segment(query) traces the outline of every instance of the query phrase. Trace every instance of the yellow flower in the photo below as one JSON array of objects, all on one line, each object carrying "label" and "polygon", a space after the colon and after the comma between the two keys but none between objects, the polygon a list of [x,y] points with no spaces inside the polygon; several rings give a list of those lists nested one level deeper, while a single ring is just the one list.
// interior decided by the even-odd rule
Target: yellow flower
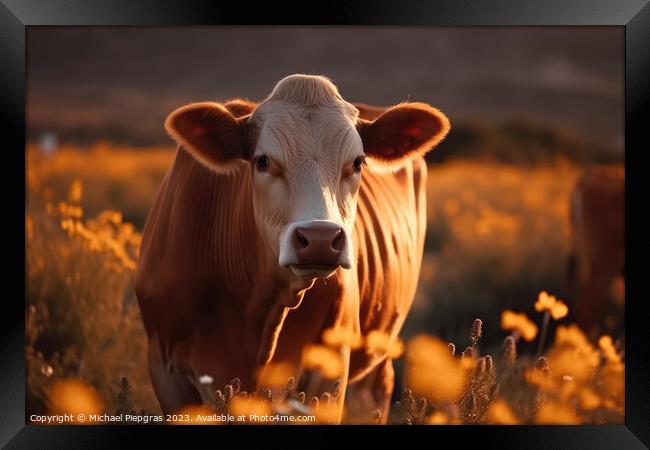
[{"label": "yellow flower", "polygon": [[451,356],[446,343],[436,338],[424,335],[419,335],[408,342],[406,355],[407,361],[407,377],[413,392],[426,397],[435,402],[441,402],[455,400],[462,392],[466,384],[465,370],[459,361]]},{"label": "yellow flower", "polygon": [[536,311],[540,312],[548,310],[549,311],[553,306],[555,302],[555,297],[550,295],[545,291],[539,292],[538,298],[534,306]]},{"label": "yellow flower", "polygon": [[465,356],[465,355],[460,358],[460,365],[463,369],[467,370],[474,369],[477,365],[478,364],[477,359],[473,356]]},{"label": "yellow flower", "polygon": [[567,305],[563,302],[559,300],[554,296],[550,295],[545,291],[541,291],[539,295],[537,300],[534,306],[536,311],[541,312],[546,311],[550,313],[554,320],[558,320],[564,317],[568,314],[568,309]]},{"label": "yellow flower", "polygon": [[328,347],[319,345],[309,345],[304,348],[302,355],[302,363],[306,370],[317,370],[321,372],[322,376],[328,379],[336,379],[342,374],[343,370],[342,362],[339,353]]},{"label": "yellow flower", "polygon": [[335,402],[329,403],[323,403],[319,404],[318,408],[313,412],[316,417],[316,423],[322,423],[329,424],[336,423],[340,420],[339,415],[339,408]]},{"label": "yellow flower", "polygon": [[581,423],[580,419],[572,409],[565,405],[554,401],[546,401],[540,408],[534,418],[534,423],[539,424],[559,425],[560,424],[579,424]]},{"label": "yellow flower", "polygon": [[352,349],[357,349],[361,347],[363,343],[363,339],[359,333],[355,333],[352,329],[338,327],[336,328],[328,328],[323,333],[322,338],[325,344],[336,347],[348,345]]},{"label": "yellow flower", "polygon": [[585,357],[578,349],[567,347],[553,347],[548,353],[549,364],[552,368],[553,372],[558,377],[569,375],[579,382],[585,382],[589,380],[593,372],[593,367]]},{"label": "yellow flower", "polygon": [[285,386],[287,384],[288,380],[293,374],[293,368],[291,364],[287,363],[270,363],[258,370],[257,377],[257,381],[259,386],[272,388]]},{"label": "yellow flower", "polygon": [[615,363],[620,363],[621,359],[612,341],[611,337],[607,335],[602,335],[598,341],[599,347],[608,361]]},{"label": "yellow flower", "polygon": [[[616,364],[608,363],[603,369],[601,373],[602,382],[601,391],[603,397],[609,397],[604,401],[611,400],[605,406],[610,409],[618,409],[618,406],[622,407],[624,402],[625,394],[625,369],[623,364]],[[613,407],[611,401],[615,402]]]},{"label": "yellow flower", "polygon": [[538,326],[531,321],[530,321],[524,313],[518,313],[508,310],[502,311],[501,322],[501,329],[510,330],[518,332],[525,340],[532,341],[536,336],[538,332]]},{"label": "yellow flower", "polygon": [[444,413],[440,412],[435,412],[427,419],[425,423],[431,425],[442,425],[447,424],[449,423],[448,419]]},{"label": "yellow flower", "polygon": [[379,330],[374,330],[369,332],[366,338],[366,347],[369,354],[383,354],[387,353],[391,359],[397,359],[403,354],[404,348],[403,342],[397,337],[391,340],[391,336]]},{"label": "yellow flower", "polygon": [[82,197],[83,189],[82,180],[76,179],[71,183],[68,194],[68,198],[71,202],[78,203],[80,202]]},{"label": "yellow flower", "polygon": [[580,392],[580,396],[581,404],[582,408],[586,410],[592,410],[597,408],[601,405],[601,400],[599,396],[592,390],[588,388],[583,388]]},{"label": "yellow flower", "polygon": [[533,368],[525,371],[524,376],[525,380],[530,384],[536,386],[545,391],[553,392],[557,390],[557,386],[555,380],[550,377],[546,375],[542,372]]},{"label": "yellow flower", "polygon": [[590,366],[595,367],[600,363],[600,358],[598,352],[593,347],[584,334],[576,324],[573,324],[569,326],[559,326],[556,331],[555,345],[559,347],[563,345],[567,345],[576,349],[588,362]]},{"label": "yellow flower", "polygon": [[51,386],[48,392],[48,398],[49,412],[52,414],[71,414],[76,419],[81,414],[89,415],[94,414],[100,414],[102,410],[102,402],[100,397],[96,390],[88,384],[78,379],[61,379],[54,382]]},{"label": "yellow flower", "polygon": [[552,307],[550,312],[553,319],[558,320],[564,317],[568,314],[568,308],[566,304],[560,301],[557,301]]},{"label": "yellow flower", "polygon": [[559,326],[556,331],[555,341],[553,346],[548,353],[548,360],[554,374],[558,377],[562,377],[566,375],[570,375],[579,383],[587,382],[592,377],[594,369],[598,367],[600,363],[600,353],[593,347],[577,325],[573,324],[569,326]]},{"label": "yellow flower", "polygon": [[511,408],[505,401],[498,399],[492,401],[488,410],[489,423],[493,424],[514,425],[519,423],[519,421]]},{"label": "yellow flower", "polygon": [[254,422],[263,421],[263,416],[267,416],[271,414],[271,404],[258,398],[236,396],[230,401],[229,408],[229,413],[235,416],[245,416],[246,422]]}]

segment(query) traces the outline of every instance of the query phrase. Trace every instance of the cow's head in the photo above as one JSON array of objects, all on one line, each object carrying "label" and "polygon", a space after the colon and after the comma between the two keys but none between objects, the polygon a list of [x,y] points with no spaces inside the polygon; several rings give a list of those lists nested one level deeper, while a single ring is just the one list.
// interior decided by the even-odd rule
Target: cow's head
[{"label": "cow's head", "polygon": [[257,226],[262,237],[278,260],[279,265],[289,269],[300,278],[307,279],[330,276],[338,267],[349,268],[353,265],[352,232],[357,206],[357,196],[364,167],[374,170],[397,171],[407,162],[427,152],[445,137],[449,129],[448,119],[438,110],[422,103],[403,103],[388,109],[372,121],[361,119],[356,108],[341,97],[337,89],[328,79],[319,76],[293,75],[280,80],[269,96],[248,115],[237,118],[229,108],[210,102],[189,104],[173,112],[166,121],[166,129],[176,140],[202,163],[219,173],[230,172],[247,160],[252,174],[254,211]]}]

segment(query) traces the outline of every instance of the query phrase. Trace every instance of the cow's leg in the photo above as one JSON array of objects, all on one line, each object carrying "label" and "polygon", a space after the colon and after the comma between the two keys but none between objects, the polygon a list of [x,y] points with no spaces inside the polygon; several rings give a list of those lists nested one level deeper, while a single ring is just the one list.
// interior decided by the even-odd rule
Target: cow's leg
[{"label": "cow's leg", "polygon": [[168,371],[161,357],[159,345],[155,340],[150,340],[149,345],[148,354],[149,372],[154,389],[162,410],[163,414],[171,414],[177,412],[187,405],[201,403],[201,397],[190,381],[180,373],[174,370]]},{"label": "cow's leg", "polygon": [[393,363],[390,358],[386,358],[364,377],[350,386],[346,401],[352,411],[357,410],[358,416],[368,416],[368,418],[372,418],[375,411],[379,410],[381,414],[381,418],[380,423],[385,424],[387,423],[394,386],[394,372]]},{"label": "cow's leg", "polygon": [[389,358],[386,359],[377,370],[378,370],[373,389],[375,398],[378,403],[381,407],[382,416],[381,421],[382,424],[386,424],[388,420],[388,416],[390,409],[390,404],[394,388],[394,368],[392,360]]}]

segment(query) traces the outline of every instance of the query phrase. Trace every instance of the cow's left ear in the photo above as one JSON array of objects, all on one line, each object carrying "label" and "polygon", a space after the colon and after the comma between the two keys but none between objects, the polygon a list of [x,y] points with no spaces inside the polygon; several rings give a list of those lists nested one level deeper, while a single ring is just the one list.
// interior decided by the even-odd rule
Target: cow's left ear
[{"label": "cow's left ear", "polygon": [[363,142],[364,150],[368,158],[370,167],[378,169],[397,170],[403,166],[406,162],[425,154],[438,144],[448,133],[450,129],[449,119],[440,111],[424,103],[404,103],[388,109],[373,121],[358,119],[358,129]]},{"label": "cow's left ear", "polygon": [[248,116],[237,118],[224,106],[215,102],[202,102],[191,104],[178,108],[169,115],[165,122],[165,128],[175,141],[187,150],[198,160],[209,168],[221,173],[226,172],[235,167],[240,160],[247,158],[246,134],[246,121]]}]

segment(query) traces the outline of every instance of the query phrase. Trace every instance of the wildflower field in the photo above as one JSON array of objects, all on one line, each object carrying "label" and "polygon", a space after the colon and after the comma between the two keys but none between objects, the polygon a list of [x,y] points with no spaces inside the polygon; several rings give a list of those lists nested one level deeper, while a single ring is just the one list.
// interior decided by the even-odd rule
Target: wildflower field
[{"label": "wildflower field", "polygon": [[[581,168],[563,159],[522,167],[494,162],[452,161],[430,165],[428,187],[428,234],[417,296],[399,342],[372,333],[353,345],[388,353],[396,362],[396,385],[388,424],[533,424],[622,423],[624,419],[624,350],[619,336],[586,336],[572,321],[572,293],[566,282],[566,263],[569,253],[569,196]],[[52,412],[127,412],[161,414],[148,376],[145,335],[133,289],[133,279],[143,224],[159,185],[173,157],[173,147],[139,150],[101,143],[85,150],[63,146],[50,155],[30,146],[27,150],[26,259],[27,298],[26,307],[27,416]],[[211,402],[193,412],[227,414],[246,412],[315,415],[318,422],[331,422],[331,402],[338,394],[337,390],[309,399],[280,367],[270,367],[260,378],[266,380],[259,392],[243,392],[237,378],[225,386],[213,386],[209,377],[201,381]],[[334,380],[341,371],[333,348],[348,338],[328,329],[321,345],[305,349],[304,366]],[[344,423],[378,423],[382,416],[368,405],[350,405],[344,416]]]}]

